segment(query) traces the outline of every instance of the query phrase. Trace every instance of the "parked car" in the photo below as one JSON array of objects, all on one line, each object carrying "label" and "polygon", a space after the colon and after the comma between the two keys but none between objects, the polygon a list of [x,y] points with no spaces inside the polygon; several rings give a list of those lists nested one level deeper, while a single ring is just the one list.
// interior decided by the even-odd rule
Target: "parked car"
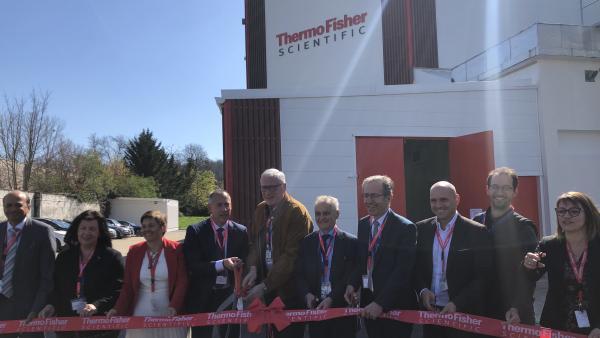
[{"label": "parked car", "polygon": [[117,234],[116,230],[109,227],[108,228],[108,232],[111,239],[113,239],[117,238]]},{"label": "parked car", "polygon": [[136,236],[141,236],[141,226],[137,224],[127,221],[119,220],[118,222],[124,225],[132,227]]},{"label": "parked car", "polygon": [[117,234],[117,238],[121,238],[133,236],[134,235],[134,231],[132,227],[122,225],[117,221],[113,219],[109,218],[106,219],[108,227],[113,229],[115,230]]},{"label": "parked car", "polygon": [[68,228],[70,227],[70,224],[65,222],[61,220],[46,218],[35,218],[35,219],[44,223],[48,225],[53,228],[56,240],[57,252],[59,252],[65,248],[67,243],[64,242],[64,237]]}]

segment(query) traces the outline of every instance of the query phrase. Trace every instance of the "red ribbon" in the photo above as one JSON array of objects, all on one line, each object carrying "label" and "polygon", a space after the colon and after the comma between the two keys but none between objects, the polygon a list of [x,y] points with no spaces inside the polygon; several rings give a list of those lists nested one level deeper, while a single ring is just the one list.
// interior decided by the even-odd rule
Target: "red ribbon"
[{"label": "red ribbon", "polygon": [[262,325],[265,324],[272,324],[276,327],[278,331],[281,331],[291,324],[284,311],[284,304],[279,297],[278,297],[273,300],[268,307],[259,299],[255,299],[250,305],[248,309],[251,315],[247,323],[248,331],[254,333],[259,332]]}]

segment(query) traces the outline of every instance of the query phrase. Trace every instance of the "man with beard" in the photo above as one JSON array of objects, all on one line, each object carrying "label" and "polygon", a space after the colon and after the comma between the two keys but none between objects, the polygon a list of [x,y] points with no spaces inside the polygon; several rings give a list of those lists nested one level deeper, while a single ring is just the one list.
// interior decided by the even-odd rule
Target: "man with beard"
[{"label": "man with beard", "polygon": [[490,207],[483,213],[476,216],[474,220],[485,225],[492,238],[494,257],[494,265],[487,288],[487,315],[494,318],[514,323],[534,324],[533,295],[535,283],[527,278],[523,271],[519,268],[522,260],[526,253],[535,251],[538,241],[537,228],[533,222],[517,213],[512,206],[512,201],[518,192],[518,177],[514,169],[504,167],[493,169],[488,175],[486,192],[490,202]]}]

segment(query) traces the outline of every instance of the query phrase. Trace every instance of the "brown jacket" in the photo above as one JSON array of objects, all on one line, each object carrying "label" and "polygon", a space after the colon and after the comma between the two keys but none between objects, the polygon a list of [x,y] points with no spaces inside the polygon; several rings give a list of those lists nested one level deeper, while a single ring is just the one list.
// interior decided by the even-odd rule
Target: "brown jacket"
[{"label": "brown jacket", "polygon": [[[249,250],[247,261],[249,266],[257,266],[257,283],[264,282],[267,288],[266,296],[280,296],[285,304],[292,304],[296,293],[295,284],[292,278],[294,270],[294,265],[302,239],[313,230],[313,224],[309,213],[303,205],[286,193],[281,203],[273,212],[264,201],[258,204],[255,210],[253,221],[249,236],[250,237]],[[272,240],[273,245],[272,252],[273,266],[267,274],[265,263],[266,237],[266,222],[268,217],[273,217]]]}]

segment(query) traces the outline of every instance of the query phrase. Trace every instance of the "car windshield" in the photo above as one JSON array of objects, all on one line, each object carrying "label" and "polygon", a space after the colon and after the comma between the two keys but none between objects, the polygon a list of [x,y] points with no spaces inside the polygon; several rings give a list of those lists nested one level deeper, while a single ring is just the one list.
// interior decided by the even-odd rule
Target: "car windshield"
[{"label": "car windshield", "polygon": [[61,228],[67,230],[70,226],[70,224],[61,220],[55,219],[53,219],[52,222],[59,226]]}]

